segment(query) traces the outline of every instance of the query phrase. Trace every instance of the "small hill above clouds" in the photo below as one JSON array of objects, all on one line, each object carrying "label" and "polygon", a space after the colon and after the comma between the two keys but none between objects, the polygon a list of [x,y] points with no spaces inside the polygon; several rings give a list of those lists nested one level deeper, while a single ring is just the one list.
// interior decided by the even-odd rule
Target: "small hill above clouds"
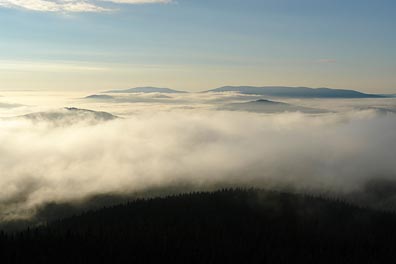
[{"label": "small hill above clouds", "polygon": [[58,126],[65,126],[72,125],[78,123],[96,124],[102,122],[113,120],[119,117],[106,112],[96,111],[85,109],[81,109],[73,107],[66,107],[66,108],[44,112],[40,112],[23,115],[18,117],[29,120],[33,122],[47,122],[53,125]]},{"label": "small hill above clouds", "polygon": [[241,103],[236,103],[226,104],[218,108],[218,110],[237,111],[242,111],[262,113],[269,113],[288,112],[292,112],[315,113],[323,113],[328,112],[327,110],[311,108],[294,105],[285,103],[267,100],[263,99],[259,99],[259,100]]},{"label": "small hill above clouds", "polygon": [[235,92],[243,94],[252,94],[269,96],[274,97],[306,98],[384,98],[387,97],[383,95],[367,94],[352,90],[321,88],[295,87],[271,86],[262,87],[244,86],[226,86],[206,91],[207,92]]},{"label": "small hill above clouds", "polygon": [[114,99],[114,97],[109,95],[97,94],[93,94],[95,95],[91,95],[84,97],[84,99],[88,99],[101,100],[110,100]]},{"label": "small hill above clouds", "polygon": [[167,88],[148,87],[135,87],[137,88],[133,88],[122,90],[113,90],[107,91],[104,93],[188,93],[184,91],[180,91]]}]

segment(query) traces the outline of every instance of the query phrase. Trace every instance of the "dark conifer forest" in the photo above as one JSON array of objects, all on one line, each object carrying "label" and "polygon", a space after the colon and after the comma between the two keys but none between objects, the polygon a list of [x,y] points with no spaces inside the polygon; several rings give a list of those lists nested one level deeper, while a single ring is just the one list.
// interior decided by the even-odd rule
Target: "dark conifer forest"
[{"label": "dark conifer forest", "polygon": [[390,212],[384,212],[355,206],[342,201],[316,196],[259,190],[225,189],[214,192],[198,192],[157,198],[136,200],[123,204],[87,212],[67,218],[50,222],[44,225],[15,232],[2,231],[0,235],[0,251],[2,263],[300,263],[370,263],[396,263],[396,215]]}]

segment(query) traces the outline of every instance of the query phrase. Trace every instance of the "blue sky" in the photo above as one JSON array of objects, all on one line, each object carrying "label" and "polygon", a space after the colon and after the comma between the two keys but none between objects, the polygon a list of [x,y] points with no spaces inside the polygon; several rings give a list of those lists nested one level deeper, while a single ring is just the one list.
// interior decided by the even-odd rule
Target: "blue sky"
[{"label": "blue sky", "polygon": [[370,92],[396,93],[396,34],[395,1],[389,0],[228,0],[181,0],[165,3],[138,3],[134,0],[47,1],[43,0],[0,0],[0,89],[48,89],[101,90],[149,85],[197,91],[224,85],[279,85],[347,88]]}]

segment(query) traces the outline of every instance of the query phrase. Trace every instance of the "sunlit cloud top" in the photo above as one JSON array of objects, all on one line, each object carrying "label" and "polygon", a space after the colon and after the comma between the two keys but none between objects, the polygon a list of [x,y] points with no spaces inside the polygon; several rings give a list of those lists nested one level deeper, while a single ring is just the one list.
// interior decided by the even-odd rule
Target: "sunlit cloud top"
[{"label": "sunlit cloud top", "polygon": [[19,8],[33,11],[46,12],[101,12],[110,11],[113,9],[103,6],[104,2],[109,2],[115,4],[142,4],[165,3],[169,3],[173,0],[98,0],[57,0],[53,1],[41,0],[0,0],[0,7],[7,8]]}]

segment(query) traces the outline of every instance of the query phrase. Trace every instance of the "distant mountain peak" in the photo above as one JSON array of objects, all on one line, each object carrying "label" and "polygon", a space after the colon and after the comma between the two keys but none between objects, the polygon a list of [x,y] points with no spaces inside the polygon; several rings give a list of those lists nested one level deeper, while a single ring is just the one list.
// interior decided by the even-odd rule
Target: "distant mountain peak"
[{"label": "distant mountain peak", "polygon": [[284,104],[284,103],[273,101],[265,99],[259,99],[254,101],[248,102],[250,103],[255,103],[270,104]]},{"label": "distant mountain peak", "polygon": [[176,90],[168,88],[149,87],[135,87],[137,88],[132,88],[121,90],[113,90],[107,91],[104,93],[186,93],[188,92]]},{"label": "distant mountain peak", "polygon": [[92,99],[103,100],[107,100],[114,99],[114,97],[109,95],[99,94],[92,94],[94,95],[90,95],[83,98],[86,99]]}]

